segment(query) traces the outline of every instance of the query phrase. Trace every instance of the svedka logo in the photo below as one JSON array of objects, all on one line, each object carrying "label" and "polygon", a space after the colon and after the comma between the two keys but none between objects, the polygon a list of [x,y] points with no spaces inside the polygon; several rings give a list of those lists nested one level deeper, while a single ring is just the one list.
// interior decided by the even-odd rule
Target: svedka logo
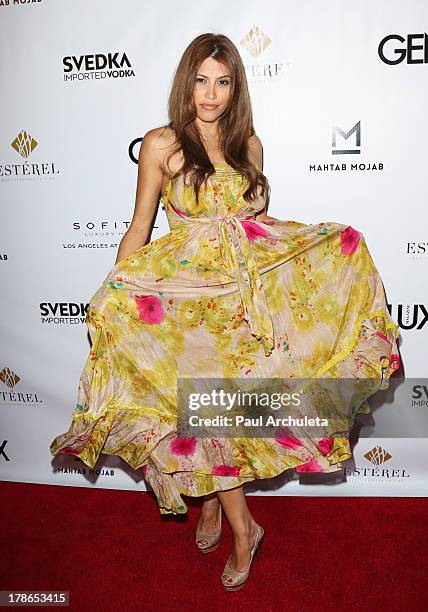
[{"label": "svedka logo", "polygon": [[59,170],[55,166],[55,162],[45,162],[35,161],[29,162],[28,159],[39,144],[32,135],[26,130],[21,130],[15,137],[11,143],[11,148],[25,160],[23,163],[8,163],[4,165],[0,165],[0,177],[3,182],[9,181],[46,180],[53,180],[55,174],[59,174]]},{"label": "svedka logo", "polygon": [[85,323],[87,312],[89,307],[89,303],[77,303],[64,302],[60,303],[40,303],[41,323],[44,324],[61,324],[72,325]]},{"label": "svedka logo", "polygon": [[[358,121],[348,129],[344,129],[334,124],[332,130],[331,154],[336,156],[343,155],[361,155],[361,122]],[[309,164],[309,172],[342,172],[350,170],[355,172],[378,171],[383,171],[384,167],[383,162],[352,162],[348,164],[346,161],[342,162],[337,162],[315,163]]]},{"label": "svedka logo", "polygon": [[135,73],[129,60],[125,52],[121,53],[117,52],[109,52],[106,54],[101,53],[75,56],[67,56],[63,58],[64,74],[64,80],[69,82],[89,80],[109,78],[122,78],[135,76]]},{"label": "svedka logo", "polygon": [[428,64],[428,37],[427,33],[420,33],[418,34],[408,34],[405,38],[398,34],[391,34],[384,37],[380,42],[378,48],[378,54],[381,61],[388,65],[397,65],[404,61],[408,64]]},{"label": "svedka logo", "polygon": [[412,389],[412,393],[411,400],[412,398],[411,406],[414,407],[416,406],[425,408],[428,407],[428,385],[413,385]]},{"label": "svedka logo", "polygon": [[38,397],[37,393],[20,391],[15,391],[15,388],[21,380],[19,376],[8,367],[4,367],[0,374],[0,381],[12,391],[7,391],[0,389],[0,404],[5,405],[23,405],[25,406],[29,404],[42,403],[42,399]]},{"label": "svedka logo", "polygon": [[285,70],[292,62],[258,61],[258,59],[266,50],[272,42],[271,38],[264,33],[259,26],[253,26],[241,40],[239,44],[257,61],[245,64],[248,79],[253,82],[262,83],[272,82],[284,76]]}]

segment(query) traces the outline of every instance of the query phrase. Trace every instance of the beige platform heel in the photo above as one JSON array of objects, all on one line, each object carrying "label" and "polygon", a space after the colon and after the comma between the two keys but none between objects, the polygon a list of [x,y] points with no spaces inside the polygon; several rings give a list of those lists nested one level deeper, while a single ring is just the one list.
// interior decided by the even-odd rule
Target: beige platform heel
[{"label": "beige platform heel", "polygon": [[250,552],[250,558],[248,567],[245,571],[241,572],[231,569],[228,565],[232,556],[230,555],[224,568],[221,578],[222,583],[225,589],[229,591],[235,591],[243,587],[248,579],[253,558],[255,555],[260,556],[261,552],[261,541],[264,536],[264,531],[261,526],[257,525],[257,531],[255,541]]},{"label": "beige platform heel", "polygon": [[197,547],[200,551],[204,553],[208,553],[213,551],[219,546],[222,529],[221,523],[222,517],[222,508],[219,502],[218,513],[219,513],[218,518],[219,529],[214,534],[210,534],[200,531],[197,527],[195,542]]}]

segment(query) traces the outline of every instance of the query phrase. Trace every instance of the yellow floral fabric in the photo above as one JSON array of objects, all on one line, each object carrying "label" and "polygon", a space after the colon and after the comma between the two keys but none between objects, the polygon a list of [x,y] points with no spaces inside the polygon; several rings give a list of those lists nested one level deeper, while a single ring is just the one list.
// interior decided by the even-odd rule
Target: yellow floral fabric
[{"label": "yellow floral fabric", "polygon": [[[51,454],[69,453],[80,458],[86,465],[94,468],[100,453],[120,456],[143,475],[155,493],[161,514],[188,512],[183,496],[200,496],[213,491],[226,490],[252,480],[271,478],[290,468],[300,472],[334,472],[352,455],[346,430],[327,438],[288,436],[284,438],[181,438],[177,436],[177,377],[212,378],[367,378],[375,380],[370,392],[386,387],[390,376],[400,364],[397,342],[400,327],[390,318],[383,285],[361,231],[335,221],[307,224],[285,219],[271,225],[256,221],[255,214],[266,206],[260,194],[250,204],[242,197],[248,185],[246,178],[227,164],[215,164],[215,172],[202,188],[198,205],[192,188],[180,174],[171,178],[162,199],[171,231],[142,247],[115,265],[90,301],[86,322],[93,342],[79,382],[77,403],[68,431],[51,441]],[[364,396],[359,411],[369,409]]]}]

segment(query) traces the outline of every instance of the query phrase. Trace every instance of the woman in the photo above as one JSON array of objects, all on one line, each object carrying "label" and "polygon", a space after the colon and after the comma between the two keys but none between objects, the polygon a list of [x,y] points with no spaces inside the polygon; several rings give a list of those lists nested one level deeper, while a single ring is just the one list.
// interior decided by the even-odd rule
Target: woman
[{"label": "woman", "polygon": [[[381,281],[361,233],[349,226],[329,222],[312,225],[275,219],[267,215],[269,187],[262,170],[262,144],[253,129],[251,107],[244,67],[236,47],[226,36],[207,33],[195,38],[185,51],[176,71],[169,100],[170,124],[146,132],[141,146],[135,209],[131,225],[121,241],[115,265],[89,304],[87,322],[93,345],[80,380],[77,404],[69,431],[52,441],[51,454],[72,453],[93,468],[101,452],[120,456],[136,469],[142,469],[157,498],[161,514],[188,512],[181,495],[204,496],[195,542],[202,552],[214,551],[220,540],[222,509],[229,520],[235,540],[221,579],[226,590],[241,588],[248,577],[252,559],[265,533],[247,508],[243,483],[275,476],[285,470],[328,472],[340,470],[342,462],[352,456],[346,431],[302,438],[291,428],[272,438],[186,437],[177,436],[177,377],[271,378],[331,376],[380,380],[359,401],[360,410],[371,392],[388,384],[389,377],[398,367],[398,327],[390,318]],[[153,242],[147,242],[161,191],[171,231]]]}]

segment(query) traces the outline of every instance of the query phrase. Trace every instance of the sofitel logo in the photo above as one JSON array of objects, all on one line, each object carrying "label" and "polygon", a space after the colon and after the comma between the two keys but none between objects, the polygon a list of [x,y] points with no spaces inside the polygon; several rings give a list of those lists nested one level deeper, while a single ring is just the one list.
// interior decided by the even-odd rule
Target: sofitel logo
[{"label": "sofitel logo", "polygon": [[30,403],[42,403],[42,400],[38,398],[37,393],[17,392],[14,390],[20,380],[19,376],[9,368],[5,367],[0,373],[0,380],[13,391],[0,391],[0,401],[6,405],[26,405]]},{"label": "sofitel logo", "polygon": [[119,52],[113,53],[104,54],[100,53],[76,56],[67,56],[63,58],[64,74],[64,81],[78,81],[99,79],[112,78],[119,78],[135,76],[132,66],[125,52],[120,54]]},{"label": "sofitel logo", "polygon": [[[253,82],[267,83],[283,76],[285,68],[289,66],[292,62],[257,62],[255,63],[246,63],[246,68],[248,76]],[[272,41],[261,29],[259,26],[253,26],[245,36],[241,39],[240,43],[251,56],[256,59],[268,48]]]},{"label": "sofitel logo", "polygon": [[130,225],[130,221],[116,221],[118,220],[108,221],[104,220],[100,221],[73,222],[73,228],[75,231],[84,232],[84,236],[113,236],[117,233],[121,235],[125,233]]},{"label": "sofitel logo", "polygon": [[[350,129],[346,130],[336,125],[333,125],[332,132],[331,151],[332,155],[361,155],[361,122],[357,121]],[[337,172],[349,170],[354,171],[378,171],[384,169],[383,163],[350,162],[349,166],[346,162],[339,163],[337,162],[333,163],[329,163],[309,164],[309,171],[322,172],[326,172],[330,171]],[[346,143],[351,136],[354,137],[352,141]]]},{"label": "sofitel logo", "polygon": [[89,307],[89,303],[68,303],[64,302],[60,303],[40,303],[41,324],[61,324],[72,325],[85,323],[87,312]]},{"label": "sofitel logo", "polygon": [[[102,248],[106,249],[117,248],[119,243],[109,241],[114,240],[120,240],[127,230],[131,222],[130,221],[110,220],[95,220],[84,221],[76,221],[72,223],[73,235],[69,240],[62,243],[63,249],[98,249]],[[77,243],[74,239],[77,234],[78,239]]]},{"label": "sofitel logo", "polygon": [[378,47],[378,54],[381,61],[388,65],[395,65],[399,64],[405,60],[407,64],[428,64],[428,38],[427,33],[421,33],[419,34],[408,34],[406,38],[398,34],[392,34],[388,35],[381,40]]},{"label": "sofitel logo", "polygon": [[[130,221],[121,221],[114,219],[110,221],[73,221],[73,225],[74,235],[78,234],[80,241],[83,238],[89,238],[92,240],[96,238],[113,239],[124,235],[131,223]],[[117,243],[99,243],[101,242],[91,243],[71,242],[67,243],[63,242],[63,249],[70,249],[93,248],[117,248]]]},{"label": "sofitel logo", "polygon": [[55,162],[35,162],[29,163],[27,160],[38,145],[38,143],[29,132],[22,130],[16,136],[11,143],[11,147],[26,161],[22,163],[12,163],[4,165],[0,165],[0,177],[2,177],[2,181],[46,180],[53,180],[55,174],[60,173],[55,167]]}]

